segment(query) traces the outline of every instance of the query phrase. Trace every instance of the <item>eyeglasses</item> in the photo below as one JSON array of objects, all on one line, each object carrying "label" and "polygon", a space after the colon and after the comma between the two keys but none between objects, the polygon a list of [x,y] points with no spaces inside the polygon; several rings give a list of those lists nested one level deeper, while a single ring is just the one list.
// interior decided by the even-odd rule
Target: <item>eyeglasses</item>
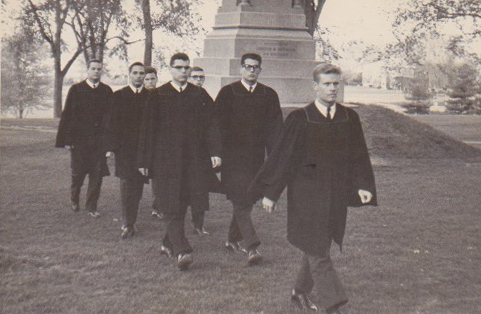
[{"label": "eyeglasses", "polygon": [[187,71],[190,70],[191,67],[189,66],[173,66],[172,68],[176,69],[177,70],[181,70],[183,69]]},{"label": "eyeglasses", "polygon": [[205,76],[201,75],[195,75],[191,76],[191,78],[197,80],[201,80],[205,79]]},{"label": "eyeglasses", "polygon": [[255,71],[261,68],[259,65],[253,65],[247,64],[243,64],[242,67],[247,70],[249,71],[253,71],[251,70]]}]

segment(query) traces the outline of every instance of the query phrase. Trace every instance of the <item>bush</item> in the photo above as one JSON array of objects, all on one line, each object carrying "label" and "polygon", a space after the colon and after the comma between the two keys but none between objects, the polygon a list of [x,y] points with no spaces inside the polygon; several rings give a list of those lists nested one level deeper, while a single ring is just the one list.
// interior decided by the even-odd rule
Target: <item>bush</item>
[{"label": "bush", "polygon": [[426,103],[421,103],[417,102],[419,103],[408,103],[402,104],[402,106],[405,110],[406,109],[405,113],[410,114],[429,114],[429,111],[430,105]]}]

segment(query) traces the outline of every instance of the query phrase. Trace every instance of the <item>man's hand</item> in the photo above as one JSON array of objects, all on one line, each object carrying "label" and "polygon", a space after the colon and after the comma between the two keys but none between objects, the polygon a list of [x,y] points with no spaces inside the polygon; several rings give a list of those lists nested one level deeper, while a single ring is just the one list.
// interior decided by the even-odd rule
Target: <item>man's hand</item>
[{"label": "man's hand", "polygon": [[262,205],[266,212],[271,213],[274,211],[276,203],[275,202],[271,200],[266,197],[264,197],[262,201]]},{"label": "man's hand", "polygon": [[148,168],[138,168],[139,172],[141,172],[142,175],[147,176],[149,175]]},{"label": "man's hand", "polygon": [[114,153],[109,151],[108,153],[107,151],[105,156],[108,158],[114,157]]},{"label": "man's hand", "polygon": [[216,156],[212,157],[211,156],[212,167],[215,168],[221,166],[222,162],[221,158]]},{"label": "man's hand", "polygon": [[373,196],[372,193],[366,190],[359,189],[358,193],[360,197],[362,203],[365,204],[370,202]]},{"label": "man's hand", "polygon": [[65,145],[65,147],[67,150],[71,150],[74,149],[74,146],[72,145]]}]

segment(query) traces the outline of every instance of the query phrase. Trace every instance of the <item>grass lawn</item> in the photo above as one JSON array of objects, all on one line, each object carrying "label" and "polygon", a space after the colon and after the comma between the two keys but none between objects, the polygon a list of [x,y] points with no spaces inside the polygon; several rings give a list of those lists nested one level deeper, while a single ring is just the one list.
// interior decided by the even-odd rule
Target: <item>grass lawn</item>
[{"label": "grass lawn", "polygon": [[[211,209],[206,215],[206,229],[211,232],[210,236],[196,237],[187,221],[186,232],[194,248],[194,264],[188,272],[178,272],[174,260],[161,257],[159,252],[164,225],[150,216],[151,195],[150,186],[145,187],[137,224],[138,232],[132,240],[120,240],[119,181],[114,177],[105,177],[99,209],[102,216],[98,219],[89,218],[84,211],[74,213],[69,210],[70,169],[68,151],[54,148],[55,133],[4,127],[1,132],[0,265],[0,313],[8,314],[73,313],[240,313],[297,313],[289,305],[289,296],[301,256],[300,252],[288,244],[286,238],[286,205],[284,196],[280,201],[278,211],[268,215],[258,205],[252,215],[263,244],[260,249],[265,259],[259,266],[246,267],[246,256],[227,252],[223,248],[232,209],[223,196],[211,194]],[[481,151],[456,141],[417,121],[375,106],[357,108],[363,121],[367,140],[374,161],[380,206],[350,209],[343,253],[333,247],[333,260],[351,300],[343,309],[349,314],[481,314],[481,178]]]}]

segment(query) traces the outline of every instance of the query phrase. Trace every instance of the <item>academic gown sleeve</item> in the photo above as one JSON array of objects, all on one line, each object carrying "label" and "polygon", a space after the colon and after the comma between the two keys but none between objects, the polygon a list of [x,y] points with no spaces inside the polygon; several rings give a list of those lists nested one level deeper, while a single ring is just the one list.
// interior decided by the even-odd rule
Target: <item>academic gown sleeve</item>
[{"label": "academic gown sleeve", "polygon": [[137,163],[139,168],[145,168],[152,169],[153,148],[154,126],[154,110],[156,106],[155,101],[155,95],[157,94],[157,90],[153,90],[149,95],[146,104],[143,109],[141,117],[141,123],[139,129],[139,137],[138,156]]},{"label": "academic gown sleeve", "polygon": [[120,120],[119,122],[120,115],[120,107],[119,109],[121,98],[122,98],[120,92],[115,92],[110,98],[108,102],[107,110],[106,115],[104,121],[104,130],[102,144],[102,148],[103,152],[115,152],[119,147]]},{"label": "academic gown sleeve", "polygon": [[[354,112],[353,119],[353,127],[350,147],[352,147],[351,154],[351,159],[352,173],[351,182],[353,191],[352,195],[353,195],[348,206],[357,207],[367,205],[377,205],[377,195],[374,175],[362,127],[358,114]],[[373,197],[370,202],[366,204],[362,204],[358,195],[358,190],[360,189],[367,190],[373,194]]]},{"label": "academic gown sleeve", "polygon": [[76,89],[74,84],[69,89],[65,103],[64,109],[62,112],[57,135],[56,140],[55,147],[64,147],[67,145],[73,145],[72,129],[74,122],[74,105]]},{"label": "academic gown sleeve", "polygon": [[283,118],[279,100],[277,93],[274,91],[272,89],[268,99],[270,104],[269,108],[269,112],[266,125],[266,146],[267,154],[269,155],[277,140],[281,131],[283,124]]},{"label": "academic gown sleeve", "polygon": [[277,201],[285,188],[296,172],[298,167],[302,160],[302,154],[305,150],[306,124],[305,114],[300,110],[296,110],[289,115],[284,123],[279,137],[267,159],[257,174],[249,188],[249,193],[255,200],[263,196],[273,201]]},{"label": "academic gown sleeve", "polygon": [[203,88],[202,91],[202,96],[204,100],[205,113],[206,121],[206,143],[209,154],[212,157],[221,157],[221,146],[222,148],[220,131],[216,109],[213,99],[210,96]]}]

